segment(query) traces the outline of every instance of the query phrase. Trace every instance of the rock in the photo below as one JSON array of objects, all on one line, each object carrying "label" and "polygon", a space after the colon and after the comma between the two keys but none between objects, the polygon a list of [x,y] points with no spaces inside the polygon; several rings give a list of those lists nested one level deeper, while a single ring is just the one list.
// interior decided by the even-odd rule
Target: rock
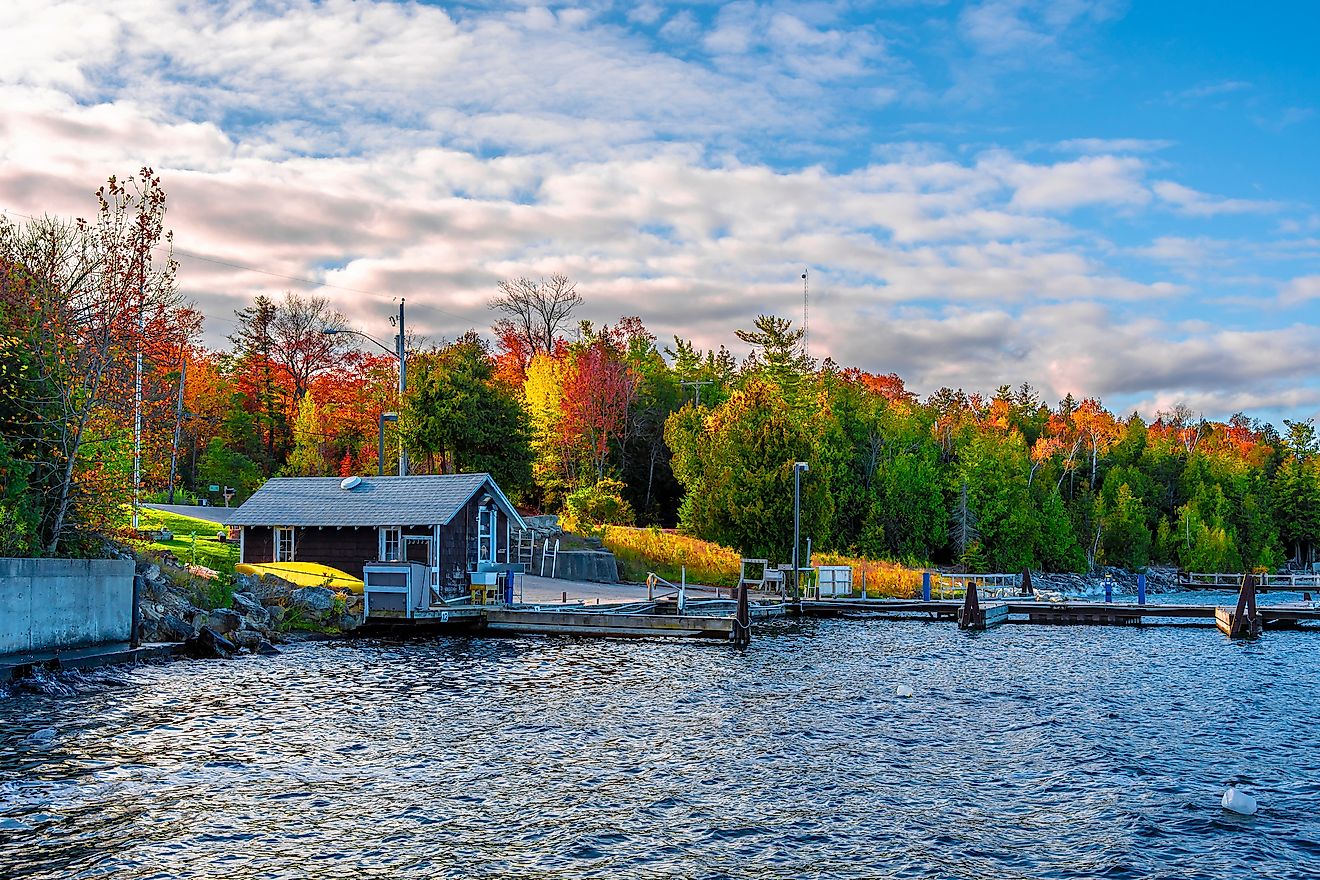
[{"label": "rock", "polygon": [[238,651],[238,647],[232,642],[208,627],[203,627],[196,636],[190,637],[185,643],[185,650],[188,655],[196,659],[230,659]]},{"label": "rock", "polygon": [[338,629],[345,632],[350,631],[358,627],[361,622],[360,618],[356,615],[347,613],[339,615],[334,624]]},{"label": "rock", "polygon": [[259,579],[255,576],[243,573],[235,573],[233,577],[237,591],[245,593],[255,593],[259,588]]},{"label": "rock", "polygon": [[264,640],[259,643],[255,653],[262,656],[274,656],[279,655],[282,653],[269,642]]},{"label": "rock", "polygon": [[260,633],[248,630],[238,632],[233,634],[233,640],[239,647],[252,653],[256,653],[258,646],[262,643],[266,641]]},{"label": "rock", "polygon": [[335,592],[325,587],[304,587],[293,592],[290,598],[292,603],[314,612],[320,613],[329,612],[334,606]]},{"label": "rock", "polygon": [[164,642],[182,642],[192,637],[194,633],[194,627],[183,619],[175,615],[166,613],[155,622],[154,630],[150,632],[149,641]]},{"label": "rock", "polygon": [[194,620],[195,628],[199,631],[205,628],[210,628],[220,635],[226,635],[240,629],[242,622],[242,617],[236,612],[231,609],[216,609],[204,614],[197,615]]},{"label": "rock", "polygon": [[148,581],[159,579],[161,575],[161,571],[159,565],[147,562],[138,562],[135,567],[135,573],[142,576]]},{"label": "rock", "polygon": [[277,605],[271,605],[269,606],[264,606],[268,614],[272,626],[278,626],[284,619],[286,612],[284,607]]},{"label": "rock", "polygon": [[235,592],[232,597],[232,608],[244,616],[251,616],[255,615],[264,618],[268,616],[264,606],[255,598],[243,592]]}]

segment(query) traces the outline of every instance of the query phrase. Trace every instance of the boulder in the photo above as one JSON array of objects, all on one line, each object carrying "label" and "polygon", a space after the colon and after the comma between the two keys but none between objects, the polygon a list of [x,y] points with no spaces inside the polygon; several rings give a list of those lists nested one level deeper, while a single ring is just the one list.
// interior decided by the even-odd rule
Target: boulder
[{"label": "boulder", "polygon": [[335,592],[325,587],[305,587],[294,591],[290,597],[291,603],[318,614],[322,614],[331,610],[334,604]]},{"label": "boulder", "polygon": [[232,609],[245,616],[257,616],[264,619],[268,617],[265,607],[255,598],[243,592],[235,592],[232,597]]},{"label": "boulder", "polygon": [[194,632],[193,626],[183,619],[173,614],[166,613],[154,622],[154,628],[149,630],[144,620],[144,628],[147,640],[158,642],[184,642],[193,636]]},{"label": "boulder", "polygon": [[271,605],[269,606],[264,606],[268,614],[271,626],[277,627],[283,620],[286,614],[285,608],[279,605]]},{"label": "boulder", "polygon": [[194,619],[194,625],[197,631],[208,628],[220,635],[225,635],[238,631],[242,624],[242,616],[232,609],[216,609],[204,614],[197,615]]},{"label": "boulder", "polygon": [[159,579],[161,575],[161,571],[159,565],[147,562],[138,562],[135,567],[136,574],[143,576],[147,581],[151,581]]},{"label": "boulder", "polygon": [[282,653],[269,642],[262,640],[259,644],[254,653],[263,656],[276,656]]},{"label": "boulder", "polygon": [[255,654],[257,649],[262,642],[266,641],[260,633],[255,632],[248,630],[243,630],[233,634],[233,640],[239,647]]},{"label": "boulder", "polygon": [[188,655],[196,659],[230,659],[238,650],[238,646],[232,642],[208,627],[204,627],[194,636],[185,641],[185,650]]}]

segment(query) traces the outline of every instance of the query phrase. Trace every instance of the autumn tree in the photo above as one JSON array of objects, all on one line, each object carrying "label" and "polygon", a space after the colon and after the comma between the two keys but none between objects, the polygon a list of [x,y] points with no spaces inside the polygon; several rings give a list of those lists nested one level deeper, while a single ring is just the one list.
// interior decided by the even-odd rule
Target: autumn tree
[{"label": "autumn tree", "polygon": [[493,328],[497,337],[508,338],[507,352],[525,360],[523,368],[530,364],[531,355],[553,353],[557,341],[568,326],[573,313],[583,302],[581,295],[577,293],[575,284],[565,275],[556,273],[549,277],[535,280],[523,277],[500,281],[498,285],[500,293],[489,301],[488,306],[505,317],[497,321]]},{"label": "autumn tree", "polygon": [[636,396],[637,384],[633,372],[607,335],[603,334],[571,358],[562,383],[562,414],[560,429],[566,444],[583,452],[595,482],[605,477],[613,443],[620,442],[627,427],[630,408]]},{"label": "autumn tree", "polygon": [[527,414],[506,386],[495,379],[495,364],[483,342],[474,334],[467,334],[453,343],[411,358],[409,388],[400,419],[400,431],[408,448],[422,460],[426,469],[433,473],[488,472],[510,493],[522,493],[531,483],[531,456]]},{"label": "autumn tree", "polygon": [[131,401],[133,362],[146,340],[145,328],[165,322],[181,304],[174,283],[176,266],[170,255],[158,261],[153,252],[173,239],[164,227],[165,193],[159,178],[145,167],[137,176],[122,181],[114,176],[96,192],[97,213],[94,221],[37,220],[26,226],[0,223],[0,265],[6,268],[6,297],[22,311],[9,317],[20,322],[19,344],[31,353],[22,398],[30,422],[32,478],[40,494],[39,543],[44,553],[54,554],[74,538],[74,528],[103,526],[132,488],[123,452],[125,398]]}]

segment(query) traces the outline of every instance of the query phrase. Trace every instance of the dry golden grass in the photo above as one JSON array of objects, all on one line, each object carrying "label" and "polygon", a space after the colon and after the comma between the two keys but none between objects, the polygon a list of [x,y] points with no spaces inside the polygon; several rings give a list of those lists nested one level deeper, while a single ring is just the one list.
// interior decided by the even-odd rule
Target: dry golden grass
[{"label": "dry golden grass", "polygon": [[[641,582],[648,572],[653,572],[677,584],[685,565],[688,582],[714,586],[734,587],[738,582],[741,558],[735,550],[670,530],[616,526],[603,527],[605,546],[614,553],[619,562],[621,577]],[[812,562],[819,565],[846,565],[853,568],[855,591],[860,591],[864,572],[868,596],[912,598],[921,595],[921,571],[882,561],[849,557],[834,553],[814,553]]]}]

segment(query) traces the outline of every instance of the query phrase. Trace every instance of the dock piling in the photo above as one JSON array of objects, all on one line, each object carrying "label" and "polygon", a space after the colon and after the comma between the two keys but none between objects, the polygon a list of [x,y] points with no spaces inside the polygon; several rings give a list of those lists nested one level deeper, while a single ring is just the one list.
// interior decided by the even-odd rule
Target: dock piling
[{"label": "dock piling", "polygon": [[1137,604],[1142,605],[1146,605],[1146,577],[1145,573],[1139,573],[1137,577]]},{"label": "dock piling", "polygon": [[748,598],[748,589],[745,582],[740,582],[737,591],[737,605],[733,638],[735,645],[745,647],[749,645],[751,639],[750,610]]},{"label": "dock piling", "polygon": [[931,574],[928,570],[922,573],[922,600],[926,602],[931,601]]},{"label": "dock piling", "polygon": [[1254,574],[1248,573],[1243,576],[1237,604],[1232,614],[1224,607],[1216,608],[1215,615],[1216,626],[1231,638],[1256,638],[1263,632],[1263,621],[1258,612],[1256,600],[1256,590],[1257,582]]},{"label": "dock piling", "polygon": [[969,582],[966,586],[964,600],[958,621],[960,629],[966,629],[983,628],[983,619],[979,603],[976,584]]}]

